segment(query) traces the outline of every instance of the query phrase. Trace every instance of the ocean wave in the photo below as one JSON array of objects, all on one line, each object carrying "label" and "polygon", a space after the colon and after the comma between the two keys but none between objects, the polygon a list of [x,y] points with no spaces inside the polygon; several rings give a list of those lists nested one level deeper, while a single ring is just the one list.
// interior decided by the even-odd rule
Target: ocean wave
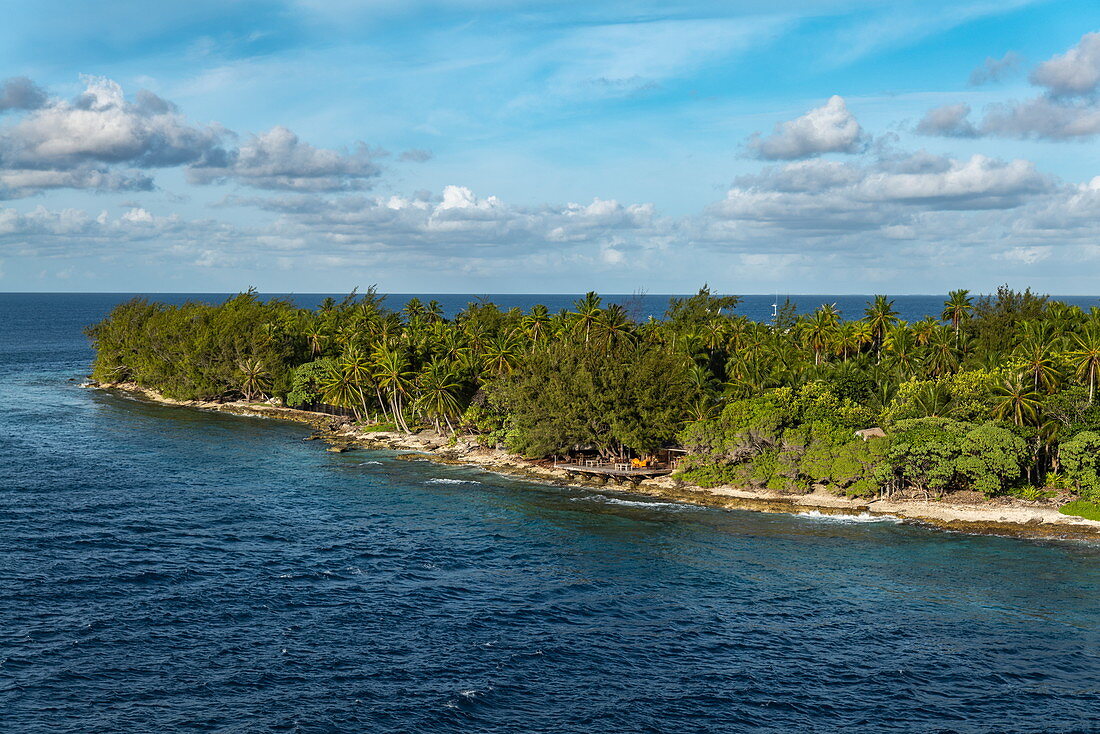
[{"label": "ocean wave", "polygon": [[446,478],[435,478],[427,480],[427,484],[453,485],[466,484],[479,485],[483,483],[475,480],[466,480]]},{"label": "ocean wave", "polygon": [[600,495],[587,495],[585,496],[571,498],[571,501],[589,501],[604,504],[652,509],[662,509],[679,511],[700,509],[698,507],[681,503],[669,502],[628,500]]},{"label": "ocean wave", "polygon": [[360,461],[359,466],[377,465],[382,465],[382,462],[378,461],[366,461],[365,462],[361,462]]},{"label": "ocean wave", "polygon": [[835,513],[824,513],[818,510],[810,510],[810,511],[795,513],[800,517],[829,522],[844,523],[901,523],[901,518],[885,515],[878,515],[864,512],[857,515],[851,514]]}]

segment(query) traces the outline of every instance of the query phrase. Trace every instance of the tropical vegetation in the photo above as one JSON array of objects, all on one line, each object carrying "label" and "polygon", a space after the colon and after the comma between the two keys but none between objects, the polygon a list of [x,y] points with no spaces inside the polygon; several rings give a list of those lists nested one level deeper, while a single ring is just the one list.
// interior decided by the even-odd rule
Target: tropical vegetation
[{"label": "tropical vegetation", "polygon": [[[553,313],[543,306],[506,310],[479,300],[449,317],[437,301],[413,299],[394,311],[373,288],[310,310],[248,291],[216,305],[194,302],[173,306],[134,298],[87,331],[96,349],[93,377],[108,384],[131,381],[178,399],[271,400],[292,407],[343,412],[357,422],[476,435],[481,442],[535,458],[588,450],[606,457],[647,454],[672,445],[688,450],[680,477],[702,484],[735,483],[797,493],[819,487],[854,496],[905,493],[931,497],[959,491],[1039,497],[1049,488],[1091,502],[1100,501],[1100,308],[1087,311],[1032,292],[1002,288],[990,295],[952,291],[940,312],[912,323],[902,322],[891,298],[876,295],[857,318],[846,320],[832,304],[802,315],[788,302],[766,323],[737,314],[738,297],[716,295],[705,287],[692,297],[673,298],[663,319],[637,320],[627,308],[589,292],[570,309]],[[864,439],[855,432],[874,427],[886,435]]]}]

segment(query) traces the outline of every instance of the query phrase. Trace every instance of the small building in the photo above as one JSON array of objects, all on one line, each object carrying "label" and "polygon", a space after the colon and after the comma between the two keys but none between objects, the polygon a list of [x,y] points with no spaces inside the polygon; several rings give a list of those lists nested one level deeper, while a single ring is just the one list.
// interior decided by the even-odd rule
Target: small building
[{"label": "small building", "polygon": [[883,429],[879,427],[872,427],[866,429],[856,430],[855,435],[866,441],[872,438],[884,438],[886,435]]}]

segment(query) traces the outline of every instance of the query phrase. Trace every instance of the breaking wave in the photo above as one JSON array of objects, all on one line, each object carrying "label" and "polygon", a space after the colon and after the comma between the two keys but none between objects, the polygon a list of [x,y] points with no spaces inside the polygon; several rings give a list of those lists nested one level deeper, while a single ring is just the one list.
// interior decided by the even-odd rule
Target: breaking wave
[{"label": "breaking wave", "polygon": [[833,513],[824,513],[818,510],[811,510],[809,511],[796,513],[798,516],[821,521],[841,523],[901,523],[901,518],[885,515],[878,515],[864,512],[857,515],[853,514]]}]

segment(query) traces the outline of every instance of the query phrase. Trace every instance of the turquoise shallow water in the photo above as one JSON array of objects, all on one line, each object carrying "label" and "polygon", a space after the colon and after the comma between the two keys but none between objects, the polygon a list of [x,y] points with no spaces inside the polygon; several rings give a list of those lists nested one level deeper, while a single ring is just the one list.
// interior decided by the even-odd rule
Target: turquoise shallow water
[{"label": "turquoise shallow water", "polygon": [[327,454],[294,425],[144,404],[77,387],[90,357],[78,329],[101,315],[109,297],[0,297],[0,626],[0,730],[16,732],[224,731],[501,732],[738,732],[761,731],[1076,732],[1100,730],[1100,549],[1086,544],[967,536],[905,524],[706,510],[634,497],[524,483],[469,469],[399,462],[384,453]]}]

